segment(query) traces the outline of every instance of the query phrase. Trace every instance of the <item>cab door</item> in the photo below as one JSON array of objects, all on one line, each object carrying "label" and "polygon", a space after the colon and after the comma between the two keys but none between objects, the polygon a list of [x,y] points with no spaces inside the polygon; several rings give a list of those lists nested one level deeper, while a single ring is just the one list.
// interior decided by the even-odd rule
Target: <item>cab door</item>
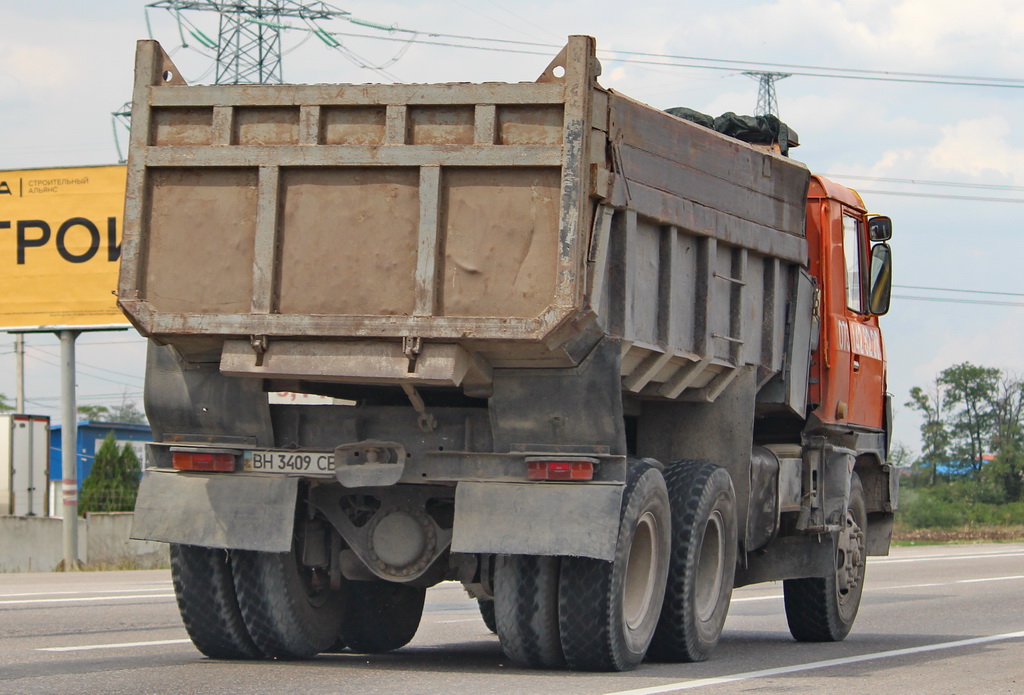
[{"label": "cab door", "polygon": [[858,211],[844,209],[842,217],[842,246],[845,295],[843,315],[836,317],[839,329],[836,348],[845,354],[836,362],[849,364],[848,393],[839,395],[840,403],[837,413],[837,420],[870,427],[881,427],[885,394],[884,371],[885,364],[882,340],[877,317],[870,313],[869,304],[868,269],[870,247],[865,216]]}]

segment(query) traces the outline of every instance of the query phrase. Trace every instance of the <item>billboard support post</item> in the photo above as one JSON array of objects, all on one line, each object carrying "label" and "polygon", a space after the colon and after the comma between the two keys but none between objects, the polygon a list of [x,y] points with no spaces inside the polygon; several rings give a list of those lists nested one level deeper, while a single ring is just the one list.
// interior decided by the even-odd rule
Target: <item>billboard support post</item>
[{"label": "billboard support post", "polygon": [[78,570],[78,516],[77,457],[77,418],[75,384],[75,342],[80,332],[72,330],[63,330],[58,333],[61,345],[61,413],[62,427],[61,438],[62,442],[63,562],[64,571]]}]

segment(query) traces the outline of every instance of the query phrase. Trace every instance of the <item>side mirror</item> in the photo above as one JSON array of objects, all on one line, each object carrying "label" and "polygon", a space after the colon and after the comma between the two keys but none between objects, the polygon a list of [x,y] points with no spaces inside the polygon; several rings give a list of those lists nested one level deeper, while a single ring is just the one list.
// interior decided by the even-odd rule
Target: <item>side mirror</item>
[{"label": "side mirror", "polygon": [[888,244],[880,243],[872,247],[870,273],[870,299],[869,304],[870,312],[875,315],[883,315],[887,313],[890,307],[891,289],[891,271],[892,261],[891,250]]},{"label": "side mirror", "polygon": [[873,216],[868,221],[868,229],[870,242],[882,242],[890,240],[892,235],[892,222],[890,218],[885,216]]}]

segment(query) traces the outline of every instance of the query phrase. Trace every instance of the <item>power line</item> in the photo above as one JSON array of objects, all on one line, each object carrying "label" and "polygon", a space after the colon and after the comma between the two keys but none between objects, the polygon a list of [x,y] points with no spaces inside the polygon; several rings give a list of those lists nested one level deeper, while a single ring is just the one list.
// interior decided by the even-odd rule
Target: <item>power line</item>
[{"label": "power line", "polygon": [[[773,67],[800,68],[803,72],[792,71],[788,74],[809,77],[826,77],[887,82],[1024,89],[1024,79],[977,76],[950,75],[842,68],[823,66],[803,66],[779,63],[730,60],[607,49],[599,49],[598,54],[621,55],[631,55],[643,58],[657,58],[661,60],[640,60],[628,58],[610,58],[616,62],[631,64],[727,71],[736,73],[747,71],[752,67],[769,68]],[[529,55],[549,55],[549,50],[558,49],[557,45],[417,31],[392,27],[377,27],[385,31],[418,34],[429,37],[504,44],[549,49],[542,51],[467,45],[421,38],[416,41],[424,45]],[[386,41],[405,41],[394,37],[345,32],[328,32],[333,36],[341,36]],[[674,61],[699,61],[697,63]],[[361,23],[350,19],[354,23]]]},{"label": "power line", "polygon": [[933,302],[993,306],[1024,307],[1024,303],[1012,302],[1002,302],[987,300],[978,300],[951,298],[929,297],[924,297],[900,295],[892,295],[893,299]]},{"label": "power line", "polygon": [[[144,377],[137,374],[132,374],[120,372],[108,369],[95,365],[83,362],[76,359],[76,367],[80,368],[85,367],[89,369],[97,370],[111,374],[141,381]],[[58,358],[60,356],[55,354],[49,349],[38,346],[28,346],[27,350],[37,350],[51,357]],[[85,376],[92,376],[87,374]]]},{"label": "power line", "polygon": [[957,289],[949,288],[901,285],[894,284],[893,287],[903,289],[913,289],[931,291],[963,293],[980,294],[1007,296],[1024,297],[1024,293],[1019,293],[973,290]]},{"label": "power line", "polygon": [[[143,391],[126,391],[122,393],[108,394],[78,395],[75,399],[80,402],[84,400],[113,402],[117,399],[124,399],[127,397],[142,397]],[[57,401],[61,400],[62,396],[38,396],[31,399],[26,399],[32,402],[45,401]],[[42,405],[42,403],[36,403]]]},{"label": "power line", "polygon": [[[840,68],[828,66],[725,59],[614,49],[599,49],[598,53],[678,60],[697,61],[735,66],[732,70],[745,70],[751,67],[766,68],[779,68],[811,70],[885,77],[902,77],[1002,83],[1024,85],[1024,79],[1018,78],[962,75],[941,73],[927,73],[872,69]],[[396,26],[385,26],[365,21],[349,15],[345,20],[355,24],[383,30],[393,33],[411,33],[432,37],[504,44],[549,49],[561,49],[561,44],[523,41],[407,29]],[[356,34],[347,34],[351,36],[362,36],[366,38],[383,38]],[[470,46],[457,46],[465,48],[473,48]]]},{"label": "power line", "polygon": [[[128,387],[137,387],[137,384],[129,384],[122,381],[118,381],[93,374],[83,373],[82,376],[93,379]],[[28,354],[27,351],[26,356],[32,359],[47,365],[55,367],[61,367],[60,363],[44,359],[37,355]],[[139,377],[131,377],[135,379]]]},{"label": "power line", "polygon": [[983,202],[1014,203],[1024,203],[1024,198],[1002,198],[978,196],[968,196],[914,192],[904,192],[879,190],[857,189],[858,193],[866,193],[874,195],[885,195],[939,199],[948,200],[957,200]]},{"label": "power line", "polygon": [[859,180],[932,186],[962,188],[968,188],[992,190],[1015,191],[1024,192],[1024,187],[1008,185],[955,182],[916,179],[877,177],[857,175],[825,173],[821,175],[834,180]]}]

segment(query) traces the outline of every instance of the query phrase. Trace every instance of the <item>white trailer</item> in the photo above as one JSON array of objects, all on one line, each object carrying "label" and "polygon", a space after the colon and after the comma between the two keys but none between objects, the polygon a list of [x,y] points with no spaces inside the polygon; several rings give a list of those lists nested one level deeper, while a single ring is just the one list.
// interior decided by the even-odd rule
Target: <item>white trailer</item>
[{"label": "white trailer", "polygon": [[27,516],[42,516],[47,514],[49,489],[48,485],[49,435],[50,422],[47,416],[16,414],[0,414],[0,515]]}]

